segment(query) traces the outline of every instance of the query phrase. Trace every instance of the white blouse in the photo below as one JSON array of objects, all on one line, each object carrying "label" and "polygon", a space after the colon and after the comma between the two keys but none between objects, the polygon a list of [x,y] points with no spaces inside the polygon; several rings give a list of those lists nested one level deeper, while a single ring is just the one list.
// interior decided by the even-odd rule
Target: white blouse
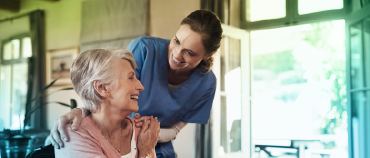
[{"label": "white blouse", "polygon": [[137,150],[136,145],[135,136],[135,132],[134,123],[132,123],[133,128],[132,126],[133,132],[131,142],[131,149],[130,153],[129,153],[125,155],[121,156],[121,158],[135,158],[137,152],[135,151]]}]

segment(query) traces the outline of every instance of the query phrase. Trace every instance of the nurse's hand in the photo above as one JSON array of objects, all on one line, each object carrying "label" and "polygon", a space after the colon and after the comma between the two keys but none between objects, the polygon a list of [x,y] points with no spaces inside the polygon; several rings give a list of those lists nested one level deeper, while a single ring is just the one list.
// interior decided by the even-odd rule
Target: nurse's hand
[{"label": "nurse's hand", "polygon": [[151,116],[149,120],[150,120],[150,124],[149,125],[149,121],[145,119],[138,137],[138,142],[137,146],[139,151],[139,157],[146,156],[151,153],[154,149],[156,145],[159,138],[160,132],[160,121],[159,123],[157,117],[153,118],[153,116]]},{"label": "nurse's hand", "polygon": [[151,117],[150,116],[146,116],[140,117],[140,114],[139,113],[135,113],[134,117],[135,119],[135,126],[137,127],[141,127],[143,125],[144,121],[145,120],[149,121],[148,123],[150,124],[150,120]]},{"label": "nurse's hand", "polygon": [[82,110],[77,108],[72,110],[68,113],[62,116],[54,121],[54,126],[50,133],[51,141],[53,146],[58,149],[63,147],[64,145],[62,139],[67,142],[68,140],[69,142],[69,137],[66,131],[65,127],[67,123],[72,123],[72,130],[76,130],[78,129],[82,119]]}]

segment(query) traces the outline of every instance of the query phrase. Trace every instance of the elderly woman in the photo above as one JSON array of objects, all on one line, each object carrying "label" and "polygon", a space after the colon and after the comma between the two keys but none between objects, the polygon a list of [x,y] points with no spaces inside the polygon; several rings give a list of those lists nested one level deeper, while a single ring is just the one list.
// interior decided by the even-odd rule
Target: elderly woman
[{"label": "elderly woman", "polygon": [[152,117],[148,121],[144,121],[144,124],[141,129],[134,126],[134,119],[127,116],[139,109],[138,104],[139,92],[145,89],[135,75],[136,64],[131,52],[127,50],[117,49],[94,49],[85,51],[78,56],[73,62],[71,66],[71,79],[74,88],[84,103],[86,108],[90,110],[91,114],[83,119],[78,130],[72,130],[70,124],[67,131],[71,138],[71,141],[65,143],[65,147],[59,150],[55,150],[56,157],[106,157],[113,158],[156,157],[154,150],[156,143],[159,138],[159,123],[157,119]]}]

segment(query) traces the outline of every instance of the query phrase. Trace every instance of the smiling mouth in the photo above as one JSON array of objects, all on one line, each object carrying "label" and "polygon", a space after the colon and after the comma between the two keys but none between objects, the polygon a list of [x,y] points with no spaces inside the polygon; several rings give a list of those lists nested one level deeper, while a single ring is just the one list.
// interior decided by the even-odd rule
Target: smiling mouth
[{"label": "smiling mouth", "polygon": [[178,64],[182,63],[181,62],[176,60],[176,59],[173,58],[174,61]]},{"label": "smiling mouth", "polygon": [[172,61],[173,61],[177,64],[185,63],[186,62],[182,62],[177,60],[173,57],[173,53],[172,55]]},{"label": "smiling mouth", "polygon": [[132,99],[138,100],[140,98],[138,96],[134,95],[130,96],[131,100]]}]

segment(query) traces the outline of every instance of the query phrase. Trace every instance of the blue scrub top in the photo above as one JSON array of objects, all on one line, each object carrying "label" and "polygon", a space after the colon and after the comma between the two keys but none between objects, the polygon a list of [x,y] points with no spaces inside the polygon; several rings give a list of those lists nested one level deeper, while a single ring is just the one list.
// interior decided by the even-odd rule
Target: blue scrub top
[{"label": "blue scrub top", "polygon": [[[202,74],[199,65],[194,71],[189,79],[184,82],[180,88],[170,93],[168,85],[167,62],[168,45],[171,40],[152,37],[141,37],[132,41],[126,49],[132,52],[138,68],[135,70],[136,76],[141,82],[144,87],[144,90],[140,92],[138,103],[139,107],[138,113],[142,116],[149,116],[158,117],[158,119],[161,123],[161,127],[168,127],[180,121],[191,123],[207,124],[209,119],[216,88],[216,78],[212,71],[206,74]],[[171,158],[175,156],[171,141],[166,143],[158,143],[156,149],[157,157]],[[129,116],[133,117],[133,114]]]}]

